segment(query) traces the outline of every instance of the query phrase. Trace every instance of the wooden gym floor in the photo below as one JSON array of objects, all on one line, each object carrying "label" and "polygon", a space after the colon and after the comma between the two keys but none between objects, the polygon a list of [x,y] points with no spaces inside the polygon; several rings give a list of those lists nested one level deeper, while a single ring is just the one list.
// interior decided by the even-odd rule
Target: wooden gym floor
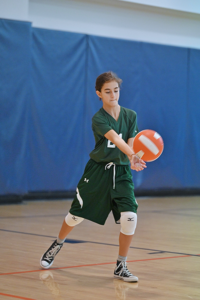
[{"label": "wooden gym floor", "polygon": [[61,251],[57,256],[51,269],[42,271],[39,264],[40,258],[57,236],[59,230],[63,220],[70,207],[71,201],[43,201],[27,202],[17,205],[0,205],[0,233],[1,237],[0,258],[0,300],[14,299],[37,300],[64,300],[68,299],[79,300],[105,300],[109,299],[126,300],[130,299],[169,300],[200,299],[200,196],[190,197],[139,198],[138,224],[128,257],[128,267],[131,272],[139,277],[139,283],[127,283],[113,278],[113,272],[118,252],[118,235],[121,225],[115,225],[111,213],[104,227],[85,220],[82,224],[78,225],[70,234]]}]

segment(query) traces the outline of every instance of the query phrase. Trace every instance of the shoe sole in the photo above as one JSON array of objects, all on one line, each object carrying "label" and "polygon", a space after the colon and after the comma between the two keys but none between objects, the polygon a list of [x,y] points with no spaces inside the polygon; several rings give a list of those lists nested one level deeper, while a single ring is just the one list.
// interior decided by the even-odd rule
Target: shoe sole
[{"label": "shoe sole", "polygon": [[123,277],[116,275],[114,275],[114,279],[115,278],[122,280],[126,282],[138,282],[138,278],[136,279],[137,278],[133,279],[132,279],[124,277]]},{"label": "shoe sole", "polygon": [[47,266],[46,267],[42,265],[42,258],[41,256],[40,262],[40,266],[44,269],[49,269],[53,263],[55,261],[51,261],[53,262]]}]

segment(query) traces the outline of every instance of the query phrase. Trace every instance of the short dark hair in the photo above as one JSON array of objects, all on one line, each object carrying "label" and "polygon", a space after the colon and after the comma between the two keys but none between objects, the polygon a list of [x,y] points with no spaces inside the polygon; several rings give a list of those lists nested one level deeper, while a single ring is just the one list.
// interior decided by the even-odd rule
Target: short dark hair
[{"label": "short dark hair", "polygon": [[118,83],[119,86],[119,88],[122,82],[122,78],[121,80],[114,72],[110,71],[107,72],[103,73],[98,76],[96,80],[95,90],[101,92],[101,90],[104,84],[108,82],[115,81]]}]

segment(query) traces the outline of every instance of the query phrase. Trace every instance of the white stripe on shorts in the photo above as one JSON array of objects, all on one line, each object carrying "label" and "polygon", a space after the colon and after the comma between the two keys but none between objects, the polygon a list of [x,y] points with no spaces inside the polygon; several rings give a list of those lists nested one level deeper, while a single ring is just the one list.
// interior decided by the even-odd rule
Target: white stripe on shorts
[{"label": "white stripe on shorts", "polygon": [[83,205],[83,200],[80,195],[78,188],[76,188],[76,191],[77,195],[76,195],[82,209]]}]

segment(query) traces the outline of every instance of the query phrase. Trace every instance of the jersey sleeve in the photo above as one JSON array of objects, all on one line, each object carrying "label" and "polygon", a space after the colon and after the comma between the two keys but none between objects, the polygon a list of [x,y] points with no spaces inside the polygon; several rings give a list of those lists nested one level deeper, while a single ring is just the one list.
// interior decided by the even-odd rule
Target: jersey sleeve
[{"label": "jersey sleeve", "polygon": [[139,131],[137,123],[137,114],[134,112],[131,117],[132,118],[128,118],[130,119],[130,124],[128,134],[128,138],[132,138],[136,136]]},{"label": "jersey sleeve", "polygon": [[99,117],[93,117],[92,122],[92,128],[93,132],[97,133],[96,134],[104,136],[108,131],[112,130],[111,126],[105,121],[107,120]]}]

